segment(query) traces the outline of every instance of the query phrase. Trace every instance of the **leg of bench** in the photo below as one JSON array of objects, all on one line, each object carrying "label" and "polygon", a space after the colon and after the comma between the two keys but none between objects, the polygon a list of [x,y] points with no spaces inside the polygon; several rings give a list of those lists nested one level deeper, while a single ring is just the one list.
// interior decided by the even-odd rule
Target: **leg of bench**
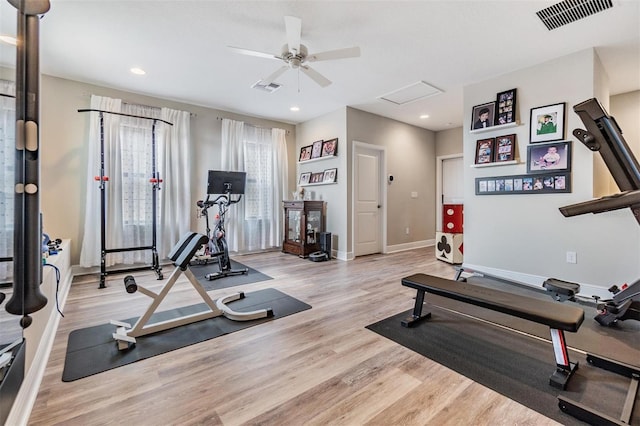
[{"label": "leg of bench", "polygon": [[415,299],[415,303],[412,315],[401,322],[402,326],[407,327],[412,327],[421,321],[427,319],[431,317],[431,313],[422,314],[422,310],[424,301],[424,297],[425,291],[418,289],[417,294]]},{"label": "leg of bench", "polygon": [[578,363],[571,363],[569,357],[563,330],[551,328],[550,330],[556,361],[556,371],[551,375],[549,383],[551,386],[565,390],[569,380],[578,367]]}]

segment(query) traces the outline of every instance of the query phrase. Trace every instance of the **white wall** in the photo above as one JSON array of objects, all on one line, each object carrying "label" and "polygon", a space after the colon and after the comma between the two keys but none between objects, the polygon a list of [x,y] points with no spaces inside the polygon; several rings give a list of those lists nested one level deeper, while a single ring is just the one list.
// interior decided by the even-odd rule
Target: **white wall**
[{"label": "white wall", "polygon": [[347,149],[346,130],[347,126],[345,108],[336,111],[300,124],[296,126],[297,139],[295,157],[296,162],[299,157],[300,147],[311,145],[314,141],[338,138],[337,156],[325,160],[303,163],[297,163],[297,171],[289,174],[296,178],[289,194],[296,188],[300,173],[305,172],[321,172],[326,169],[337,168],[337,184],[320,185],[306,187],[305,190],[313,193],[314,199],[325,201],[327,214],[326,219],[326,232],[332,232],[332,250],[336,250],[338,259],[346,260],[348,249],[348,234],[346,217],[347,195]]},{"label": "white wall", "polygon": [[[506,131],[516,133],[520,164],[473,169],[476,139],[498,136],[490,132],[479,135],[464,131],[465,189],[465,264],[531,283],[540,283],[542,278],[553,277],[581,283],[585,294],[594,289],[604,295],[609,286],[635,280],[640,274],[638,255],[640,251],[640,228],[627,209],[596,215],[589,214],[567,219],[558,211],[559,207],[591,199],[594,193],[594,155],[571,136],[571,130],[584,126],[572,109],[573,105],[595,96],[601,96],[603,105],[609,105],[605,76],[601,75],[599,61],[593,50],[587,50],[470,86],[464,88],[465,129],[470,129],[472,107],[495,99],[497,92],[517,87],[517,107],[520,126]],[[567,113],[566,138],[573,141],[572,192],[567,194],[503,195],[475,196],[475,177],[526,174],[526,148],[529,142],[529,109],[566,101]],[[566,251],[577,252],[577,264],[567,264]]]}]

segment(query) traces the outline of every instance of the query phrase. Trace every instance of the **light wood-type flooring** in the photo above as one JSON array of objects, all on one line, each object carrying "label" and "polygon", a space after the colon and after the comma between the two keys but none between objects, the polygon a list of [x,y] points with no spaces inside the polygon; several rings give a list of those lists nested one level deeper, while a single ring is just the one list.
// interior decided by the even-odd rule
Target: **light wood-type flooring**
[{"label": "light wood-type flooring", "polygon": [[[249,293],[262,288],[274,288],[311,305],[312,309],[69,383],[61,382],[68,334],[73,330],[140,315],[150,302],[142,293],[127,294],[122,284],[123,275],[109,275],[106,289],[98,289],[98,276],[76,277],[70,291],[41,386],[29,421],[30,425],[438,425],[547,425],[555,422],[420,355],[366,329],[366,325],[413,307],[414,291],[400,285],[401,277],[420,271],[453,279],[454,267],[434,259],[433,247],[392,254],[364,256],[348,262],[336,260],[316,263],[292,255],[275,252],[239,256],[235,259],[270,276],[272,280],[209,292],[213,298],[239,290]],[[160,310],[201,302],[185,278],[184,285],[174,286],[171,301]],[[151,288],[162,285],[152,272],[136,273],[137,281]],[[171,269],[168,265],[164,270],[166,278]]]}]

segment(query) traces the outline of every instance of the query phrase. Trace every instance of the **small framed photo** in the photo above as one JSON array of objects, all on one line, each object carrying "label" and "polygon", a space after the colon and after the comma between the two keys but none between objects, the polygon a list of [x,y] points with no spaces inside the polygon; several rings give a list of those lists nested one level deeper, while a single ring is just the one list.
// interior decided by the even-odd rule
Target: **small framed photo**
[{"label": "small framed photo", "polygon": [[331,168],[333,169],[328,169],[324,171],[323,178],[323,183],[333,183],[337,181],[337,168]]},{"label": "small framed photo", "polygon": [[571,193],[571,173],[568,171],[552,171],[542,174],[475,178],[476,187],[475,190],[476,195],[513,195],[518,194]]},{"label": "small framed photo", "polygon": [[560,140],[564,139],[565,115],[565,103],[555,104],[531,109],[530,126],[530,142],[534,143]]},{"label": "small framed photo", "polygon": [[493,156],[495,140],[494,138],[489,138],[487,139],[482,139],[477,141],[476,149],[475,164],[482,164],[491,163],[493,160]]},{"label": "small framed photo", "polygon": [[299,161],[305,161],[311,159],[312,150],[312,146],[310,145],[301,148],[299,157]]},{"label": "small framed photo", "polygon": [[322,151],[321,156],[324,157],[329,156],[333,156],[337,155],[337,150],[338,140],[339,139],[335,138],[334,139],[323,141],[322,146]]},{"label": "small framed photo", "polygon": [[321,157],[322,151],[323,140],[319,140],[312,143],[312,149],[311,158],[313,159]]},{"label": "small framed photo", "polygon": [[561,171],[571,171],[571,141],[563,141],[553,143],[530,145],[527,148],[527,173],[544,172],[552,171],[556,170]]},{"label": "small framed photo", "polygon": [[472,123],[471,130],[476,130],[494,126],[495,118],[495,102],[491,102],[479,105],[473,107],[472,114]]},{"label": "small framed photo", "polygon": [[300,185],[304,185],[309,183],[311,175],[311,172],[305,172],[300,174],[299,183]]},{"label": "small framed photo", "polygon": [[324,173],[322,172],[318,172],[316,173],[312,173],[310,177],[310,182],[308,183],[320,183],[322,182],[324,177]]},{"label": "small framed photo", "polygon": [[516,110],[516,89],[512,89],[507,91],[501,92],[497,94],[496,107],[496,114],[495,125],[501,125],[516,122],[516,115],[515,117]]},{"label": "small framed photo", "polygon": [[515,152],[516,144],[515,146],[516,135],[514,134],[509,135],[499,136],[495,138],[495,155],[494,162],[500,162],[511,161],[515,159]]}]

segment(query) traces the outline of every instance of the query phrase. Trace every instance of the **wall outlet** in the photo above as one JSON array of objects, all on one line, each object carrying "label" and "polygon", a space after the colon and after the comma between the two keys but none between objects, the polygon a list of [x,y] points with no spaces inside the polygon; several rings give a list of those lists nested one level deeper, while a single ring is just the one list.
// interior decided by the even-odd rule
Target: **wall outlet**
[{"label": "wall outlet", "polygon": [[411,194],[411,198],[418,198],[418,192],[416,191],[412,191]]},{"label": "wall outlet", "polygon": [[405,231],[406,235],[409,235],[410,229],[409,227],[406,227]]},{"label": "wall outlet", "polygon": [[577,262],[577,256],[576,252],[575,252],[570,251],[566,252],[566,262],[572,264],[576,264]]}]

